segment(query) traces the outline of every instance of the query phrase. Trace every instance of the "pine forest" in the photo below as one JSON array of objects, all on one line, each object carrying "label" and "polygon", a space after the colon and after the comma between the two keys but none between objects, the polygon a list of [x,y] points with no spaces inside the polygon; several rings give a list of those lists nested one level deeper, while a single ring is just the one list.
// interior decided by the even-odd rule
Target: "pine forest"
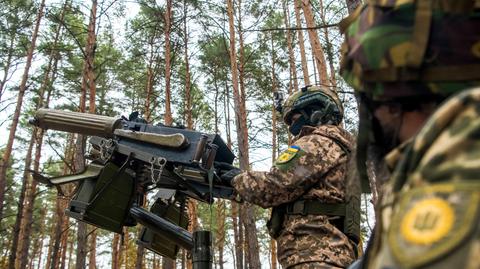
[{"label": "pine forest", "polygon": [[[344,127],[354,135],[357,127],[357,104],[352,91],[339,75],[342,38],[338,25],[362,1],[310,0],[185,0],[181,1],[163,0],[0,0],[0,268],[56,269],[133,268],[192,268],[191,253],[180,249],[175,259],[163,257],[137,244],[142,225],[124,227],[121,233],[114,233],[69,217],[64,213],[79,185],[74,183],[51,187],[33,179],[34,174],[52,177],[77,173],[85,169],[88,139],[84,135],[37,128],[28,123],[40,107],[125,118],[135,112],[147,123],[180,126],[187,129],[219,135],[235,155],[234,165],[241,169],[267,171],[281,151],[287,148],[292,138],[280,114],[274,110],[275,98],[279,93],[287,96],[307,85],[321,85],[337,92],[345,109]],[[213,265],[215,269],[281,268],[276,256],[276,243],[269,237],[266,225],[271,210],[248,204],[219,199],[210,204],[187,199],[188,231],[211,230],[213,235]],[[373,223],[368,213],[362,222],[362,235],[367,238]],[[370,212],[369,205],[372,196],[362,196],[363,212]],[[154,200],[148,195],[141,206],[150,208]]]}]

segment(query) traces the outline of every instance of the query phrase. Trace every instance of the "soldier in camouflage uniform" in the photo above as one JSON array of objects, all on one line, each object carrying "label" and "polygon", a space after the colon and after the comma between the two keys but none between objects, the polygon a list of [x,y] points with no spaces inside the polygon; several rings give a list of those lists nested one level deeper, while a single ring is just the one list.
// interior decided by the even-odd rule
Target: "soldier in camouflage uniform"
[{"label": "soldier in camouflage uniform", "polygon": [[347,39],[343,45],[342,76],[354,87],[360,103],[360,127],[358,141],[358,161],[359,171],[365,178],[366,172],[365,162],[383,148],[384,164],[390,174],[383,181],[376,217],[376,227],[363,260],[356,268],[480,268],[480,87],[480,1],[470,0],[441,1],[437,0],[389,0],[382,1],[366,0],[367,4],[341,23]]},{"label": "soldier in camouflage uniform", "polygon": [[[343,116],[343,108],[336,94],[327,89],[311,86],[295,93],[287,99],[283,107],[284,122],[289,126],[289,130],[295,137],[293,144],[279,156],[269,172],[249,171],[236,175],[231,183],[242,199],[265,208],[273,208],[269,226],[270,235],[277,240],[278,247],[277,256],[283,268],[344,268],[355,260],[355,244],[344,232],[344,224],[346,212],[346,188],[345,177],[352,141],[350,134],[339,126]],[[351,236],[354,240],[358,240],[358,234]]]}]

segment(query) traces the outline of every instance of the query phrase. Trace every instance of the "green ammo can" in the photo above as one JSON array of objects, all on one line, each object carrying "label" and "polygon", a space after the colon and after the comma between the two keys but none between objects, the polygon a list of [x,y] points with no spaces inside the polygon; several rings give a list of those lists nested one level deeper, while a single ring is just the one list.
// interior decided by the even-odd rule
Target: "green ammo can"
[{"label": "green ammo can", "polygon": [[122,233],[122,229],[129,215],[129,211],[134,195],[134,178],[124,171],[120,171],[118,166],[110,162],[102,168],[99,176],[95,178],[88,178],[82,181],[76,194],[69,204],[69,208],[66,210],[66,214],[71,217],[98,227],[104,229],[117,233]]}]

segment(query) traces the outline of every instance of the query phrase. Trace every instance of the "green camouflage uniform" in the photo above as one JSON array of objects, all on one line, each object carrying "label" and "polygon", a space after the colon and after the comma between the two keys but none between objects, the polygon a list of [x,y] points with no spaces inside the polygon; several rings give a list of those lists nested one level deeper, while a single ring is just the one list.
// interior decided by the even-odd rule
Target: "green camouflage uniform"
[{"label": "green camouflage uniform", "polygon": [[[392,174],[382,187],[376,216],[377,222],[364,259],[362,268],[480,268],[480,88],[470,88],[480,84],[480,1],[470,0],[443,1],[427,0],[416,1],[408,0],[371,0],[363,7],[341,24],[347,38],[343,46],[342,75],[355,89],[363,110],[376,102],[397,102],[403,98],[422,98],[427,103],[434,98],[450,98],[437,108],[416,136],[392,151],[384,158]],[[358,146],[372,138],[371,113],[361,114]]]},{"label": "green camouflage uniform", "polygon": [[368,265],[364,268],[480,268],[480,212],[479,208],[480,202],[480,88],[476,88],[454,96],[434,113],[418,135],[410,142],[402,146],[402,150],[395,150],[386,157],[387,165],[393,170],[393,174],[382,190],[379,214],[377,220],[376,235],[369,249]]},{"label": "green camouflage uniform", "polygon": [[[316,200],[326,203],[336,204],[345,202],[345,179],[346,167],[349,151],[351,147],[351,137],[348,132],[338,126],[330,125],[324,125],[316,127],[304,126],[293,145],[279,156],[276,163],[269,172],[247,171],[235,177],[233,181],[233,186],[243,199],[254,204],[267,208],[300,200]],[[339,217],[329,217],[322,215],[286,215],[283,223],[283,227],[277,239],[278,249],[277,257],[284,268],[343,268],[349,265],[355,257],[354,246],[345,234],[329,222]]]}]

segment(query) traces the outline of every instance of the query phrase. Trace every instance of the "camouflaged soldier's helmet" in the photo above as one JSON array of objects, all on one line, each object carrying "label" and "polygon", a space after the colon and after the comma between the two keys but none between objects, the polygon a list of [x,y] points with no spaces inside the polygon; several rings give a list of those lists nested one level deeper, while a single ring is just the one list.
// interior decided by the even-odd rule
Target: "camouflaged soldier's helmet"
[{"label": "camouflaged soldier's helmet", "polygon": [[[289,96],[285,101],[282,107],[283,121],[291,127],[290,130],[295,136],[303,125],[310,125],[315,126],[323,124],[329,124],[336,125],[340,124],[343,118],[343,107],[336,93],[331,90],[330,89],[316,86],[307,86]],[[292,128],[292,117],[296,113],[302,114],[302,118],[300,122],[296,123],[296,128]]]},{"label": "camouflaged soldier's helmet", "polygon": [[342,47],[341,75],[359,94],[376,101],[382,101],[422,95],[448,96],[463,89],[480,84],[480,0],[453,0],[449,1],[437,0],[365,0],[366,4],[342,22],[340,26],[345,35],[345,41]]}]

